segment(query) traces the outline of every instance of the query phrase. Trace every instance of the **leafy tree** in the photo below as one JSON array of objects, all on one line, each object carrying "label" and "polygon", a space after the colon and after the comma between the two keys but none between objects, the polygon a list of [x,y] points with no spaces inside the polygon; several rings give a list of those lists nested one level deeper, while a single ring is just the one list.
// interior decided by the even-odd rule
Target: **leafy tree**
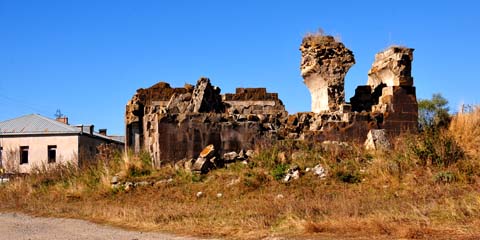
[{"label": "leafy tree", "polygon": [[422,99],[418,102],[419,114],[419,126],[421,130],[436,129],[446,127],[450,124],[451,117],[449,113],[448,101],[439,93],[435,93],[437,94],[433,94],[431,99]]}]

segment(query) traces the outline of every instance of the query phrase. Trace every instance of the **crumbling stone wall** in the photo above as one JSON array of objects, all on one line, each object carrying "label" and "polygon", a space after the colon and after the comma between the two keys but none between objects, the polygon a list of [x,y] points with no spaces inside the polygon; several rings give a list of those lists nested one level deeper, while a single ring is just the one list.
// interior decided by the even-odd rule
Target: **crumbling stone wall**
[{"label": "crumbling stone wall", "polygon": [[281,114],[285,113],[285,108],[283,104],[279,99],[277,93],[268,93],[265,88],[237,88],[235,94],[229,93],[223,95],[222,99],[226,107],[227,113],[232,114],[253,114],[257,115],[270,114]]},{"label": "crumbling stone wall", "polygon": [[[128,102],[126,110],[126,124],[127,138],[126,147],[138,151],[145,149],[151,153],[155,165],[159,167],[162,163],[173,162],[186,158],[194,158],[207,145],[211,144],[222,153],[241,150],[245,148],[252,148],[255,143],[265,138],[272,139],[276,138],[276,129],[280,128],[279,120],[287,116],[284,105],[278,98],[278,94],[268,93],[265,88],[238,88],[236,93],[221,95],[220,88],[212,86],[208,78],[200,78],[195,87],[182,89],[177,87],[175,91],[168,85],[163,85],[163,88],[156,88],[163,94],[156,94],[157,98],[150,96],[151,90],[139,90],[135,96]],[[141,101],[150,98],[150,102]],[[158,96],[162,96],[163,101],[160,101]],[[137,110],[143,106],[143,111]]]},{"label": "crumbling stone wall", "polygon": [[329,140],[340,141],[355,141],[363,143],[371,129],[383,129],[391,136],[395,136],[405,131],[417,131],[418,109],[411,71],[411,63],[413,59],[413,48],[392,47],[377,54],[368,75],[367,85],[358,86],[349,102],[345,102],[344,85],[344,78],[348,70],[355,62],[352,51],[330,36],[316,36],[310,35],[303,40],[300,49],[302,53],[301,72],[312,98],[312,111],[288,115],[277,93],[270,93],[264,88],[237,88],[235,93],[221,94],[220,88],[213,86],[208,78],[200,78],[195,86],[187,85],[182,88],[172,88],[168,83],[159,83],[147,89],[139,89],[126,106],[126,147],[138,151],[145,149],[151,154],[156,166],[196,157],[205,146],[212,144],[219,154],[251,148],[260,141],[280,140],[287,139],[320,142]]},{"label": "crumbling stone wall", "polygon": [[144,138],[148,137],[152,138],[159,137],[157,128],[148,123],[156,120],[156,116],[153,113],[166,106],[173,95],[178,95],[187,96],[193,94],[193,86],[188,84],[183,88],[172,88],[168,83],[160,82],[146,89],[140,88],[128,103],[127,102],[125,118],[126,126],[126,146],[134,149],[135,152],[140,152]]},{"label": "crumbling stone wall", "polygon": [[368,75],[368,81],[366,86],[358,86],[354,96],[350,99],[353,111],[364,111],[383,116],[382,124],[378,127],[386,129],[389,135],[394,136],[406,131],[416,131],[418,126],[418,107],[416,97],[416,90],[413,84],[413,78],[411,75],[411,63],[413,60],[413,53],[414,49],[402,47],[391,47],[386,50],[377,54]]}]

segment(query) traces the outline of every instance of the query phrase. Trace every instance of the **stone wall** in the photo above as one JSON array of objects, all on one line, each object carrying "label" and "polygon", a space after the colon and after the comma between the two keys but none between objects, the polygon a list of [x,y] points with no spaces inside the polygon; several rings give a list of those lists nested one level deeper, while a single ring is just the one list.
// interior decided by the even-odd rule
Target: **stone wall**
[{"label": "stone wall", "polygon": [[235,94],[229,93],[223,95],[222,99],[226,107],[227,113],[232,114],[281,114],[286,113],[285,108],[283,104],[279,98],[277,93],[268,93],[265,88],[237,88]]},{"label": "stone wall", "polygon": [[[152,98],[150,89],[137,91],[136,95],[128,103],[126,109],[126,128],[127,136],[126,147],[133,149],[137,152],[144,149],[151,153],[156,166],[166,163],[196,156],[206,145],[213,144],[215,149],[219,149],[219,153],[231,152],[253,147],[256,142],[262,141],[264,137],[270,139],[276,138],[276,130],[280,128],[280,120],[287,115],[284,105],[278,98],[278,94],[268,93],[265,88],[238,88],[235,94],[220,95],[220,88],[212,86],[208,78],[200,78],[195,87],[186,89],[176,88],[173,92],[169,85],[156,89],[163,92]],[[168,98],[165,93],[170,94],[168,101],[160,101],[159,95],[163,100]],[[150,98],[150,102],[141,101]]]},{"label": "stone wall", "polygon": [[270,93],[264,88],[237,88],[235,93],[221,94],[220,88],[213,86],[208,78],[200,78],[195,86],[187,85],[182,88],[173,88],[168,84],[163,82],[146,89],[139,89],[126,106],[126,147],[136,151],[147,150],[152,156],[156,166],[196,157],[205,146],[212,144],[219,154],[253,148],[258,142],[287,139],[317,142],[334,141],[364,142],[370,129],[384,129],[392,137],[406,131],[417,131],[418,110],[410,63],[413,59],[413,48],[392,47],[377,54],[368,75],[367,85],[358,86],[349,102],[345,102],[344,85],[344,78],[348,70],[355,62],[352,51],[330,36],[310,35],[303,40],[300,49],[302,53],[301,73],[312,97],[312,112],[288,114],[277,93]]}]

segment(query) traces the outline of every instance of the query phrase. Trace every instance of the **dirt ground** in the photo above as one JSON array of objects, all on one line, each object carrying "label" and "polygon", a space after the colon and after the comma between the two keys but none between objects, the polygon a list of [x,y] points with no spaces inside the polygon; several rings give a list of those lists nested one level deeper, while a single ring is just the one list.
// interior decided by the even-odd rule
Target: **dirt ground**
[{"label": "dirt ground", "polygon": [[23,240],[36,240],[59,239],[65,239],[72,240],[76,239],[93,240],[105,240],[109,239],[116,240],[155,240],[159,239],[166,240],[193,240],[198,238],[183,237],[160,233],[152,233],[129,231],[107,226],[104,226],[81,220],[72,219],[33,217],[16,213],[0,213],[0,240],[8,240],[12,239]]}]

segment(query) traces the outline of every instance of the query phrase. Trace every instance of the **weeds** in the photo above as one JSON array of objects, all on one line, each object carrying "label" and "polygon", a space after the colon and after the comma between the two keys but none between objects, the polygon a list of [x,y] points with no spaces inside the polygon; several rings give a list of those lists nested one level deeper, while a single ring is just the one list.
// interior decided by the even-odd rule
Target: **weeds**
[{"label": "weeds", "polygon": [[435,182],[446,183],[451,183],[456,181],[456,177],[454,173],[447,171],[441,171],[443,172],[439,172],[435,175],[434,180]]},{"label": "weeds", "polygon": [[286,164],[280,164],[282,163],[278,164],[272,169],[271,174],[275,180],[279,181],[280,180],[284,178],[286,174],[287,168],[288,170],[288,165]]},{"label": "weeds", "polygon": [[449,132],[438,129],[430,129],[425,131],[411,141],[409,148],[418,159],[420,165],[425,166],[429,164],[441,167],[447,167],[452,164],[464,158],[464,154],[463,150]]}]

